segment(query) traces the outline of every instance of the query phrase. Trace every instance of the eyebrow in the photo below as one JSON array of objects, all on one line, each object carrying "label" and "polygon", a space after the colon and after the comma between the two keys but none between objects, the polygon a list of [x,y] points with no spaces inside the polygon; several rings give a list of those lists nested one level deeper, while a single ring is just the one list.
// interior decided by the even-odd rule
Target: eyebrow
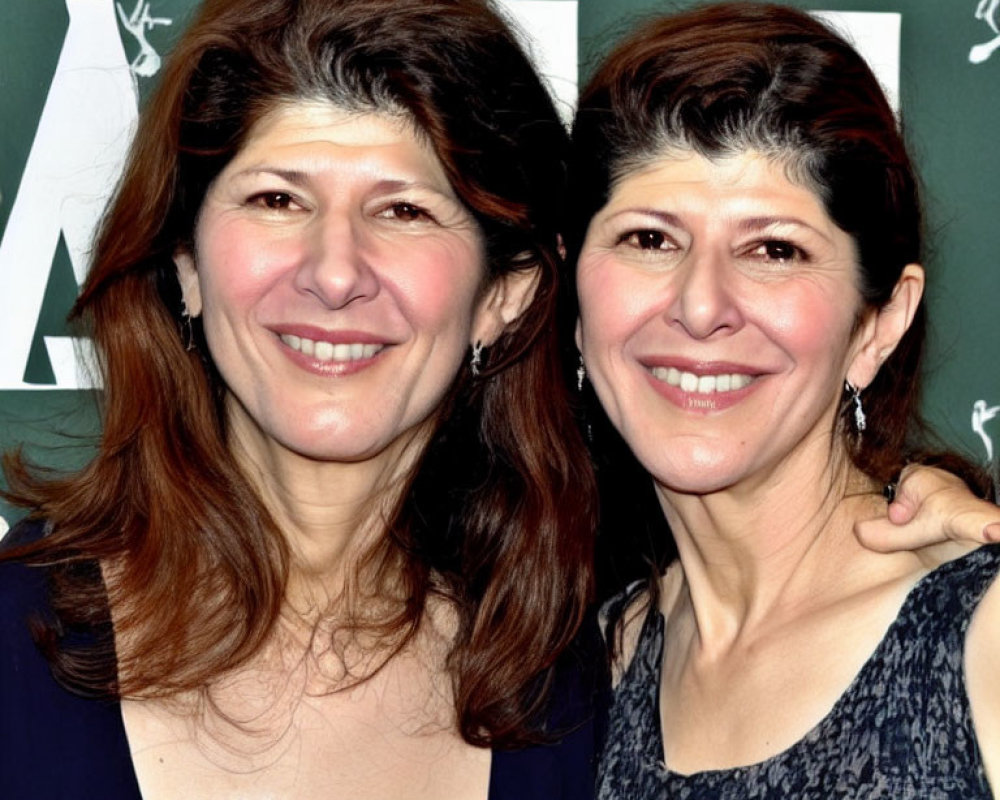
[{"label": "eyebrow", "polygon": [[755,232],[763,230],[776,225],[791,225],[802,228],[808,229],[821,237],[825,240],[829,241],[829,237],[823,232],[807,222],[797,217],[781,216],[760,216],[740,220],[738,226],[741,231],[748,232]]},{"label": "eyebrow", "polygon": [[[311,173],[304,170],[290,169],[265,165],[255,165],[239,171],[232,175],[236,179],[261,175],[274,175],[291,184],[300,187],[308,185],[311,178]],[[459,200],[450,185],[444,191],[439,187],[421,180],[392,179],[386,178],[376,182],[374,189],[378,192],[390,192],[414,188],[426,190],[451,200]]]},{"label": "eyebrow", "polygon": [[289,183],[298,186],[306,184],[308,180],[307,172],[302,171],[266,166],[253,166],[241,170],[232,175],[233,178],[237,178],[252,177],[260,175],[274,175]]},{"label": "eyebrow", "polygon": [[653,208],[640,207],[636,208],[625,208],[612,214],[608,219],[611,220],[627,214],[635,214],[654,217],[664,223],[676,227],[683,227],[680,217],[673,213]]}]

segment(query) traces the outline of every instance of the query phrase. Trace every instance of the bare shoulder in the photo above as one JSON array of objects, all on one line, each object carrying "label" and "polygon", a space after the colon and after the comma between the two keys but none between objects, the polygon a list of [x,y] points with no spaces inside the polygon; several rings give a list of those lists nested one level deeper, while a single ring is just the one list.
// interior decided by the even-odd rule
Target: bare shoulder
[{"label": "bare shoulder", "polygon": [[967,688],[976,733],[991,787],[995,793],[1000,792],[1000,681],[997,674],[997,667],[1000,663],[1000,577],[994,579],[972,617],[966,640],[965,661]]}]

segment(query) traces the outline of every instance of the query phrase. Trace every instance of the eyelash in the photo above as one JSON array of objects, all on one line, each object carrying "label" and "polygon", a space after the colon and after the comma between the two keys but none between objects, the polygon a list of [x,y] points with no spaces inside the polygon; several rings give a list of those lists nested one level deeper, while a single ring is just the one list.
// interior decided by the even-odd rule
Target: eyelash
[{"label": "eyelash", "polygon": [[[287,192],[277,191],[266,191],[259,192],[249,197],[246,201],[248,205],[257,206],[270,211],[284,211],[289,209],[292,205],[297,203],[295,197],[291,194]],[[276,200],[280,202],[275,203]]]},{"label": "eyelash", "polygon": [[[414,203],[400,200],[389,203],[379,212],[379,216],[396,219],[405,222],[414,222],[424,219],[431,221],[436,221],[433,215],[426,209]],[[286,211],[299,204],[296,199],[290,192],[276,191],[263,191],[250,196],[246,201],[248,205],[257,206],[269,211]]]},{"label": "eyelash", "polygon": [[[406,201],[400,200],[388,203],[378,215],[398,220],[404,222],[415,222],[422,219],[436,223],[435,217],[426,209],[416,204]],[[409,216],[400,215],[399,211],[404,211],[406,215],[413,215]]]},{"label": "eyelash", "polygon": [[[804,249],[784,239],[766,239],[755,243],[747,249],[748,255],[770,261],[782,263],[793,261],[810,261],[810,256]],[[788,256],[774,255],[772,251],[774,247],[786,248],[791,251]],[[757,251],[763,248],[765,252],[758,255]]]},{"label": "eyelash", "polygon": [[[810,261],[810,256],[804,249],[784,239],[775,238],[759,241],[747,248],[746,252],[749,256],[782,263],[793,261]],[[618,237],[617,244],[628,246],[641,251],[661,251],[667,249],[664,245],[672,244],[669,236],[663,232],[653,229],[639,229],[629,231]],[[773,252],[777,248],[782,248],[789,251],[787,255],[778,255]],[[757,251],[763,248],[764,252],[758,255]]]},{"label": "eyelash", "polygon": [[[672,243],[670,237],[661,231],[653,229],[634,229],[626,232],[619,236],[616,243],[620,245],[625,245],[641,251],[656,251],[664,249],[663,245]],[[652,238],[655,242],[648,242]]]}]

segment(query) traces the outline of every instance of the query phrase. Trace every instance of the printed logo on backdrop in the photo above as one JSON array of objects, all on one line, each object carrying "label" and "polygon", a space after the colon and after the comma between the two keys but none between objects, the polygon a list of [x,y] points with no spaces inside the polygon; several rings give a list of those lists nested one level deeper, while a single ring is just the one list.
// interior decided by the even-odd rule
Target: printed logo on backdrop
[{"label": "printed logo on backdrop", "polygon": [[974,13],[975,18],[984,22],[994,36],[989,41],[974,45],[970,50],[968,58],[971,63],[978,64],[985,62],[1000,46],[1000,0],[979,0]]},{"label": "printed logo on backdrop", "polygon": [[994,452],[993,439],[986,429],[986,424],[992,420],[1000,414],[1000,405],[989,406],[985,400],[976,400],[973,406],[971,423],[973,432],[979,436],[983,443],[985,451],[985,460],[987,464],[993,464]]},{"label": "printed logo on backdrop", "polygon": [[[92,237],[118,178],[138,116],[139,81],[153,77],[161,67],[161,55],[146,37],[155,27],[172,25],[174,20],[155,11],[159,1],[65,0],[69,22],[54,74],[0,244],[0,340],[6,344],[0,353],[0,390],[91,389],[93,379],[88,342],[68,336],[60,320],[74,300],[87,269]],[[501,0],[550,86],[565,120],[569,120],[576,97],[577,49],[577,3],[564,0]],[[54,311],[56,323],[42,324]],[[129,60],[126,50],[138,52]]]},{"label": "printed logo on backdrop", "polygon": [[[138,79],[152,77],[160,67],[160,58],[145,36],[155,26],[172,24],[170,19],[152,16],[148,0],[139,0],[129,14],[120,4],[90,0],[66,0],[69,22],[56,67],[0,245],[0,339],[6,343],[0,363],[0,390],[88,388],[92,383],[87,369],[77,361],[78,352],[86,362],[86,342],[62,335],[35,336],[46,297],[59,292],[52,267],[68,260],[73,276],[62,276],[62,285],[81,282],[86,271],[92,236],[118,176],[137,119]],[[137,40],[140,55],[129,62],[119,31],[116,12],[125,30]],[[29,362],[41,360],[48,369],[35,367],[50,380],[29,380]],[[41,347],[32,352],[38,337]]]}]

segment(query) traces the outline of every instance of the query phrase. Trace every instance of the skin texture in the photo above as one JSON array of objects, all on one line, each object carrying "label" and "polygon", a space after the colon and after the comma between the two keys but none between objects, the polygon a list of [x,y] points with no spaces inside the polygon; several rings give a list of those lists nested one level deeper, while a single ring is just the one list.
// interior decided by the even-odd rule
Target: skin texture
[{"label": "skin texture", "polygon": [[[484,288],[483,250],[479,228],[454,194],[436,158],[406,117],[346,112],[329,104],[301,102],[278,108],[260,122],[247,144],[211,185],[197,223],[194,253],[178,253],[175,260],[188,311],[201,317],[211,354],[228,388],[227,406],[232,445],[284,528],[304,532],[303,552],[322,569],[344,553],[346,542],[330,549],[330,485],[336,482],[339,508],[333,517],[347,537],[355,533],[358,509],[407,470],[421,446],[426,426],[477,339],[489,345],[530,299],[530,276],[504,279]],[[337,344],[356,343],[379,347],[374,355],[351,361],[321,361],[286,344],[282,334]]]},{"label": "skin texture", "polygon": [[[581,345],[595,389],[614,423],[639,450],[637,455],[656,477],[690,491],[716,490],[750,474],[759,483],[771,480],[776,469],[795,468],[784,459],[797,444],[829,451],[833,417],[846,373],[862,388],[872,378],[862,361],[849,374],[848,369],[871,337],[874,320],[870,318],[857,338],[850,337],[861,306],[854,279],[854,248],[849,236],[835,227],[811,190],[787,182],[779,167],[758,156],[743,156],[714,164],[693,155],[656,162],[624,179],[591,223],[577,272],[581,299]],[[652,374],[653,367],[674,368],[697,375],[740,375],[751,382],[737,391],[702,394],[667,385]],[[653,436],[629,435],[633,427]]]},{"label": "skin texture", "polygon": [[[230,415],[245,440],[267,436],[289,451],[308,457],[349,461],[394,457],[386,450],[400,435],[417,427],[431,414],[465,357],[482,273],[482,253],[478,227],[453,193],[441,167],[404,118],[351,114],[327,105],[300,105],[273,113],[259,127],[254,137],[212,184],[198,219],[195,254],[177,258],[189,310],[202,314],[208,345],[233,397]],[[284,332],[337,343],[360,342],[381,347],[374,356],[356,361],[318,361],[291,349],[278,336]]]},{"label": "skin texture", "polygon": [[[853,245],[809,188],[790,182],[781,165],[750,151],[713,162],[693,154],[671,152],[622,177],[590,225],[577,270],[581,316],[577,335],[591,380],[612,421],[652,476],[681,557],[661,579],[660,609],[667,618],[659,705],[667,766],[682,773],[752,764],[788,749],[826,715],[877,645],[915,581],[957,553],[953,549],[883,554],[864,547],[852,532],[857,523],[887,513],[880,488],[851,466],[835,424],[844,380],[866,387],[910,324],[924,285],[919,265],[907,265],[887,306],[862,313]],[[970,699],[989,769],[1000,747],[992,722],[1000,710],[985,667],[996,656],[998,590],[994,586],[975,619],[967,644]],[[706,394],[695,391],[702,377],[728,375],[736,390]],[[625,664],[636,631],[625,628]],[[669,368],[692,374],[688,379],[669,376]]]}]

